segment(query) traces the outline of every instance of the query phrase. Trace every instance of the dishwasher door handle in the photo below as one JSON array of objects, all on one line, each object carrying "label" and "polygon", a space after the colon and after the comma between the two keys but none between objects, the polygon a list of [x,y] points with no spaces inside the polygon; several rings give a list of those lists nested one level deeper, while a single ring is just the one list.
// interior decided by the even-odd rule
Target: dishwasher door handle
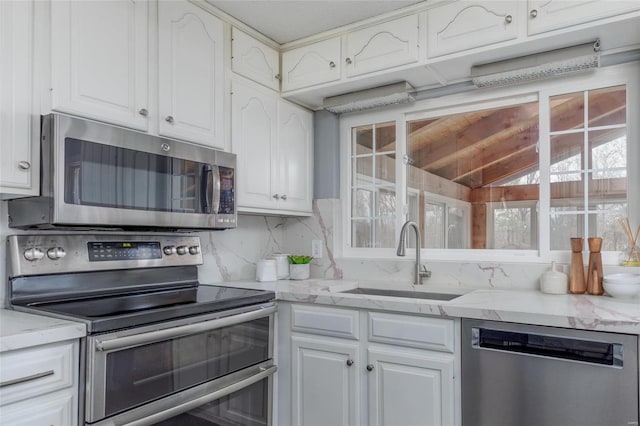
[{"label": "dishwasher door handle", "polygon": [[569,361],[574,361],[618,368],[623,368],[623,344],[558,336],[505,330],[501,330],[478,327],[471,327],[471,348],[511,353],[527,356],[534,356]]}]

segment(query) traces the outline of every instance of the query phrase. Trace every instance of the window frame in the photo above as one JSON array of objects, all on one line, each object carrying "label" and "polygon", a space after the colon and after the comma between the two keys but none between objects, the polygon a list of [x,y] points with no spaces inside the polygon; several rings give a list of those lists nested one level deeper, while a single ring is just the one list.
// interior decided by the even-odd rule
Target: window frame
[{"label": "window frame", "polygon": [[[474,90],[470,92],[419,101],[409,106],[398,106],[379,111],[345,114],[340,117],[341,175],[341,231],[336,234],[341,256],[349,258],[368,258],[397,259],[394,248],[355,248],[350,246],[351,226],[350,210],[351,202],[351,128],[392,121],[396,122],[396,192],[396,211],[395,242],[408,211],[407,194],[407,173],[402,160],[406,154],[406,140],[407,122],[482,109],[495,108],[535,101],[539,101],[539,124],[540,186],[537,223],[539,228],[537,238],[539,247],[535,250],[458,249],[421,249],[422,259],[448,261],[468,260],[473,261],[543,263],[554,261],[566,263],[570,261],[571,250],[550,250],[550,144],[549,99],[553,96],[620,85],[625,85],[627,92],[626,124],[627,150],[627,206],[632,225],[640,223],[640,124],[635,118],[640,117],[640,61],[597,69],[592,72],[510,87]],[[619,264],[620,252],[602,251],[603,264]]]}]

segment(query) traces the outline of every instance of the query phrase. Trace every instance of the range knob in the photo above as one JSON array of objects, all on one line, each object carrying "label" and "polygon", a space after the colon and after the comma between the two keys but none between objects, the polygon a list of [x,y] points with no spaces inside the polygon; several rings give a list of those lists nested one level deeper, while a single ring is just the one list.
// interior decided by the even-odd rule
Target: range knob
[{"label": "range knob", "polygon": [[176,250],[178,255],[185,255],[188,251],[187,246],[178,246]]},{"label": "range knob", "polygon": [[196,255],[200,253],[200,247],[198,246],[190,246],[189,249],[189,253],[192,255]]},{"label": "range knob", "polygon": [[55,247],[47,250],[47,255],[50,259],[54,260],[58,260],[64,257],[65,257],[66,253],[64,249],[61,247]]},{"label": "range knob", "polygon": [[29,248],[24,251],[24,255],[25,259],[29,261],[33,261],[41,259],[44,257],[44,252],[39,248]]},{"label": "range knob", "polygon": [[163,250],[164,254],[169,256],[177,253],[176,247],[171,245],[163,247]]}]

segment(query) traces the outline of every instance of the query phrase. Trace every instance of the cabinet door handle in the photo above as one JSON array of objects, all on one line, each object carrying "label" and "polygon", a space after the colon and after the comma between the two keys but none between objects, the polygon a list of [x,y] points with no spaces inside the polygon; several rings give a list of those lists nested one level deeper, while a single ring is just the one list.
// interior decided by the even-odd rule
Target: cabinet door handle
[{"label": "cabinet door handle", "polygon": [[512,22],[513,20],[512,15],[506,15],[505,18],[505,22],[508,24]]},{"label": "cabinet door handle", "polygon": [[349,367],[353,365],[354,363],[355,362],[351,359],[349,359],[346,361],[346,365]]},{"label": "cabinet door handle", "polygon": [[276,74],[275,77],[276,80],[281,81],[281,74]]},{"label": "cabinet door handle", "polygon": [[49,370],[44,372],[38,373],[28,376],[6,381],[0,383],[0,388],[1,388],[22,383],[34,380],[45,377],[50,376],[54,374],[54,370]]},{"label": "cabinet door handle", "polygon": [[174,122],[174,118],[171,116],[167,116],[165,119],[165,121],[169,123],[173,123]]},{"label": "cabinet door handle", "polygon": [[336,67],[336,65],[334,61],[330,61],[329,64],[329,68],[332,69]]},{"label": "cabinet door handle", "polygon": [[274,193],[273,198],[277,200],[280,199],[280,195],[279,194],[275,194]]},{"label": "cabinet door handle", "polygon": [[26,161],[19,161],[18,163],[18,167],[23,170],[29,170],[31,166],[30,162]]},{"label": "cabinet door handle", "polygon": [[288,195],[284,194],[280,197],[281,199],[286,201],[287,200],[287,196]]},{"label": "cabinet door handle", "polygon": [[148,116],[148,110],[144,108],[143,108],[138,111],[140,115],[145,116],[145,117]]},{"label": "cabinet door handle", "polygon": [[371,372],[374,368],[374,365],[372,364],[368,364],[366,367],[367,371]]},{"label": "cabinet door handle", "polygon": [[352,64],[352,59],[348,57],[345,60],[345,61],[348,65]]},{"label": "cabinet door handle", "polygon": [[538,14],[538,11],[535,9],[534,9],[530,11],[530,14],[531,18],[536,18]]}]

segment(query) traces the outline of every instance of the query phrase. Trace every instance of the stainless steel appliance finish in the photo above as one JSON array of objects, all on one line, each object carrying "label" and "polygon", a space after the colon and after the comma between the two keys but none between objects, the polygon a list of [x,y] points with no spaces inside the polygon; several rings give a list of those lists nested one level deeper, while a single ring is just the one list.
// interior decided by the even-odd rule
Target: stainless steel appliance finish
[{"label": "stainless steel appliance finish", "polygon": [[236,183],[235,174],[236,158],[233,154],[173,140],[156,137],[134,131],[83,119],[56,114],[42,116],[41,129],[41,195],[9,201],[10,226],[17,228],[60,228],[81,227],[85,229],[118,228],[223,229],[236,227],[237,218],[235,194]]},{"label": "stainless steel appliance finish", "polygon": [[236,424],[253,426],[270,424],[273,375],[276,370],[273,359],[275,305],[273,292],[199,285],[197,277],[197,265],[202,263],[199,237],[191,235],[75,235],[16,235],[8,237],[9,300],[13,309],[84,322],[89,335],[81,341],[81,368],[80,423],[94,425],[152,424],[179,425],[193,423],[200,425]]},{"label": "stainless steel appliance finish", "polygon": [[579,426],[621,426],[638,425],[638,336],[527,325],[490,321],[462,319],[462,426]]}]

